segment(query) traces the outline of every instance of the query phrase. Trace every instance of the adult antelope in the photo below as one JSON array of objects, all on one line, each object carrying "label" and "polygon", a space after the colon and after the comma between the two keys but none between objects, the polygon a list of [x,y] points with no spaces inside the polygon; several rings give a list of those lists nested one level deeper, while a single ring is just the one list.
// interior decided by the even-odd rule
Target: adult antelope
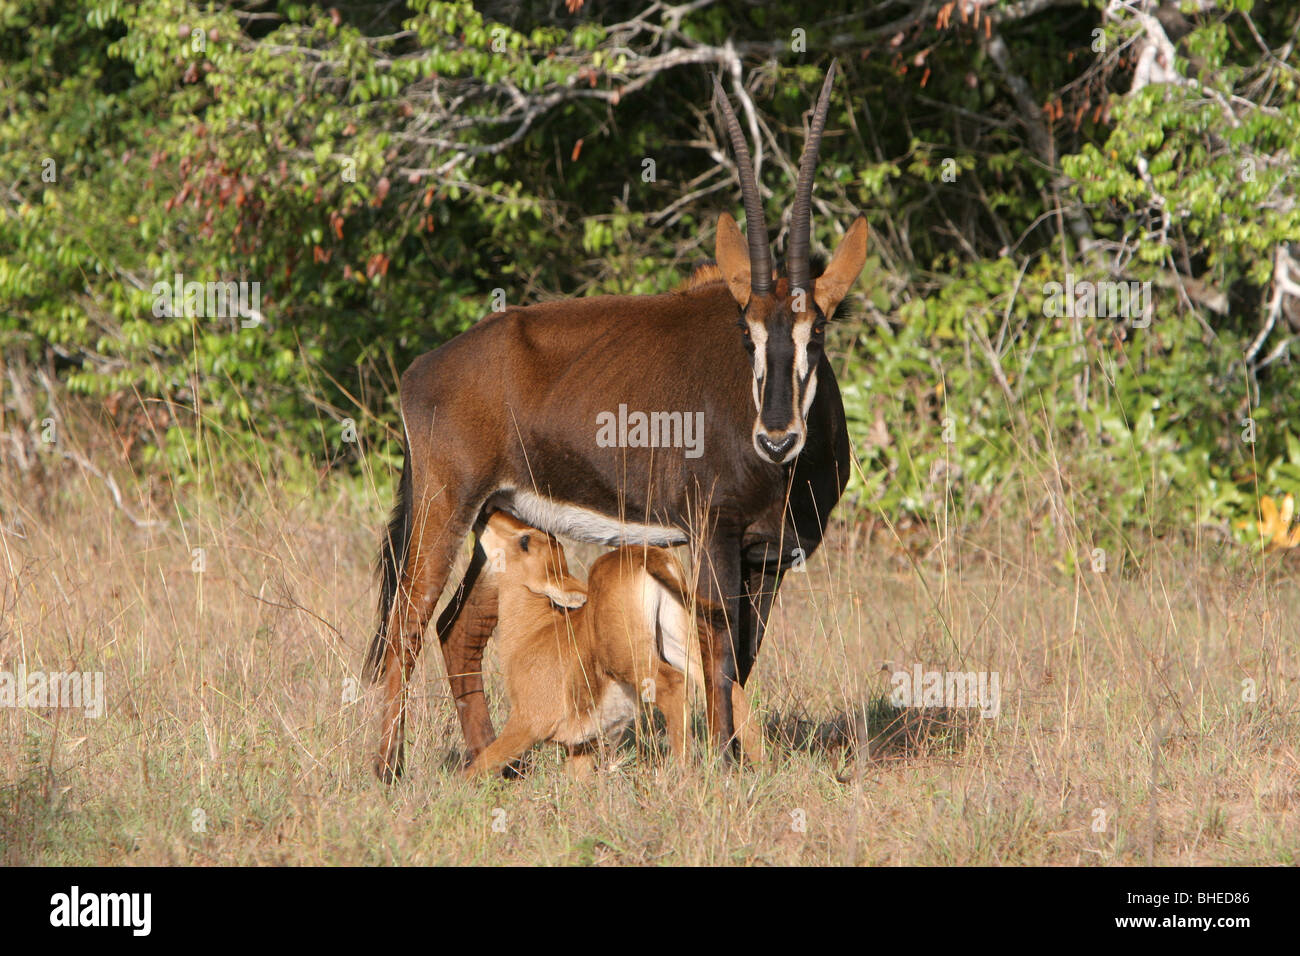
[{"label": "adult antelope", "polygon": [[[384,708],[376,772],[389,782],[402,772],[405,686],[416,663],[423,637],[462,541],[493,510],[504,510],[548,533],[604,544],[668,546],[692,541],[700,550],[696,586],[701,602],[725,609],[728,639],[703,641],[707,719],[714,741],[728,749],[734,737],[731,683],[746,683],[762,640],[770,606],[786,567],[812,554],[848,479],[849,451],[841,397],[823,348],[825,325],[862,270],[868,233],[863,217],[853,223],[821,276],[813,280],[809,266],[811,192],[835,69],[831,64],[814,111],[800,163],[791,218],[785,279],[774,275],[760,195],[740,125],[716,79],[714,88],[736,156],[746,215],[747,242],[730,214],[718,217],[715,267],[704,267],[677,292],[651,296],[605,296],[508,308],[415,360],[400,380],[405,456],[396,506],[382,546],[379,621],[366,663],[367,674],[383,683]],[[483,693],[480,659],[497,618],[497,592],[482,571],[487,558],[480,543],[436,628],[471,760],[495,738]],[[668,448],[605,447],[597,439],[598,420],[624,405],[631,410],[701,412],[707,431],[697,456]]]}]

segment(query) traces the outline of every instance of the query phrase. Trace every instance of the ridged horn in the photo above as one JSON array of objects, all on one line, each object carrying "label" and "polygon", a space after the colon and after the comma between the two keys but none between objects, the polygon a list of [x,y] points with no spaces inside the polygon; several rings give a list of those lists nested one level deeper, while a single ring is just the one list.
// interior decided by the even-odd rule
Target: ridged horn
[{"label": "ridged horn", "polygon": [[787,257],[787,266],[790,288],[811,291],[809,258],[810,242],[810,214],[812,187],[816,172],[821,138],[827,115],[830,97],[837,66],[833,60],[825,77],[802,154],[791,217],[790,236]]},{"label": "ridged horn", "polygon": [[770,294],[772,286],[772,262],[761,198],[754,174],[750,153],[738,120],[716,75],[714,81],[714,93],[721,109],[736,159],[746,216],[746,233],[749,250],[751,290],[756,297]]}]

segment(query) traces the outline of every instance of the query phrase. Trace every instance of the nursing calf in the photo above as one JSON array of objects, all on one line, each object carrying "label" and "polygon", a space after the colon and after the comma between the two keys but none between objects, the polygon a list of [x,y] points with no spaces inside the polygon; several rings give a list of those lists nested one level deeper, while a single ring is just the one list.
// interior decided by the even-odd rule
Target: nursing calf
[{"label": "nursing calf", "polygon": [[[687,751],[689,688],[703,686],[699,629],[713,626],[691,614],[687,584],[675,558],[667,550],[651,547],[623,547],[605,554],[593,563],[586,586],[570,573],[562,546],[555,538],[499,511],[489,518],[480,542],[497,585],[499,605],[499,649],[510,705],[510,715],[501,735],[481,752],[466,771],[471,776],[496,771],[541,741],[555,741],[567,747],[571,773],[589,772],[595,742],[626,727],[636,715],[640,700],[653,701],[664,716],[670,747],[679,757]],[[756,762],[762,756],[761,731],[751,721],[745,693],[738,683],[732,686],[732,706],[745,755]]]}]

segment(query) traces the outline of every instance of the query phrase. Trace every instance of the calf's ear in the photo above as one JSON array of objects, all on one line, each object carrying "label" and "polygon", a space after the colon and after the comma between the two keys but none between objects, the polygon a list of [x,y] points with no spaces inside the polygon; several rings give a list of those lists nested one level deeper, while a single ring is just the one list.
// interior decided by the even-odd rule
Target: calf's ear
[{"label": "calf's ear", "polygon": [[587,600],[586,588],[577,580],[569,575],[560,581],[547,581],[540,591],[556,605],[563,608],[576,609],[583,607]]}]

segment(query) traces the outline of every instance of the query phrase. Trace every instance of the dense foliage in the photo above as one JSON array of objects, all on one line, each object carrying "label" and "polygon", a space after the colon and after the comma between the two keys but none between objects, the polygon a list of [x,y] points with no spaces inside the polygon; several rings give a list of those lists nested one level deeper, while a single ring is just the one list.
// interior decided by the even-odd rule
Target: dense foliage
[{"label": "dense foliage", "polygon": [[[363,454],[391,454],[396,375],[413,356],[458,333],[502,300],[672,288],[711,253],[716,213],[739,210],[738,191],[708,98],[712,76],[721,72],[761,131],[762,175],[772,210],[787,207],[808,104],[831,58],[841,63],[818,184],[813,243],[827,251],[858,211],[870,217],[874,248],[862,281],[842,309],[834,344],[861,467],[851,494],[858,507],[893,517],[949,511],[969,523],[1012,501],[1054,521],[1037,496],[1058,466],[1077,511],[1104,509],[1095,537],[1207,522],[1223,529],[1255,512],[1257,495],[1300,491],[1300,390],[1290,386],[1290,350],[1300,325],[1300,154],[1296,8],[1286,3],[1119,0],[899,0],[877,4],[586,2],[184,2],[180,0],[23,0],[0,3],[0,343],[9,382],[40,368],[117,415],[139,465],[189,473],[200,429],[266,457],[268,448],[347,466]],[[258,282],[258,312],[211,317],[192,307],[160,308],[156,283]],[[1052,292],[1120,282],[1127,297],[1070,302]],[[36,439],[40,410],[15,427]],[[770,222],[779,253],[787,224]]]}]

